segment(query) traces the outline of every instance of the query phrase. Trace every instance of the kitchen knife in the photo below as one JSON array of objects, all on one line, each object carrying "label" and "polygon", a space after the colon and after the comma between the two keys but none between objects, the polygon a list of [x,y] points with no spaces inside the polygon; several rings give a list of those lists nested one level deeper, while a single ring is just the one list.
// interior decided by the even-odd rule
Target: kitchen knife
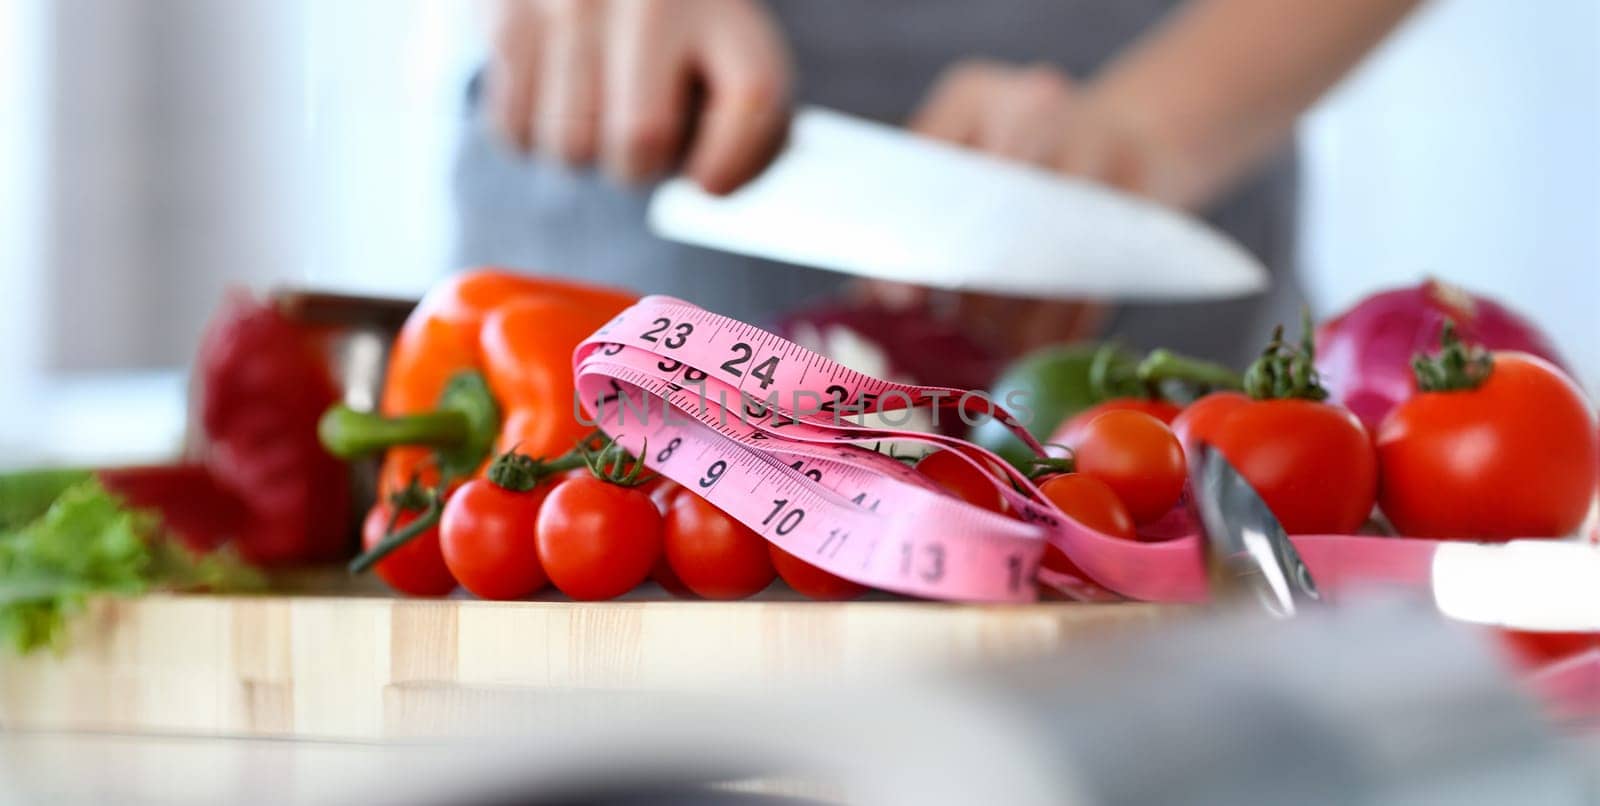
[{"label": "kitchen knife", "polygon": [[972,151],[824,109],[811,107],[798,110],[783,151],[761,175],[731,195],[716,198],[682,177],[664,182],[651,199],[648,222],[656,233],[671,240],[861,276],[950,289],[1039,297],[1179,300],[1234,297],[1262,291],[1268,275],[1255,258],[1228,237],[1184,214],[1106,187]]},{"label": "kitchen knife", "polygon": [[[1230,591],[1255,593],[1274,614],[1293,615],[1297,606],[1324,598],[1312,576],[1316,567],[1337,572],[1339,587],[1359,588],[1365,582],[1374,586],[1408,582],[1425,591],[1441,614],[1459,621],[1539,632],[1600,632],[1600,546],[1556,540],[1521,540],[1497,544],[1388,538],[1299,539],[1316,541],[1317,554],[1309,567],[1301,556],[1311,545],[1295,546],[1259,495],[1219,451],[1201,445],[1192,466],[1194,503],[1206,541],[1212,583],[1225,595]],[[1427,552],[1422,563],[1416,562],[1419,549]]]}]

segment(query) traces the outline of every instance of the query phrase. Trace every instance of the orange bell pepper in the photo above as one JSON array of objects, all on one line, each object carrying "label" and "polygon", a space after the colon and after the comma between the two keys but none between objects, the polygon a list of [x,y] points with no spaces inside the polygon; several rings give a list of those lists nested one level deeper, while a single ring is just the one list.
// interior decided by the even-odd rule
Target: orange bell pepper
[{"label": "orange bell pepper", "polygon": [[574,415],[571,356],[578,343],[634,302],[637,296],[619,289],[493,269],[481,269],[455,275],[431,289],[404,324],[391,353],[379,414],[365,414],[335,406],[322,421],[321,435],[331,452],[348,457],[388,448],[380,477],[380,495],[398,491],[416,477],[429,486],[452,485],[480,472],[494,454],[513,448],[533,457],[554,457],[567,451],[590,431]]}]

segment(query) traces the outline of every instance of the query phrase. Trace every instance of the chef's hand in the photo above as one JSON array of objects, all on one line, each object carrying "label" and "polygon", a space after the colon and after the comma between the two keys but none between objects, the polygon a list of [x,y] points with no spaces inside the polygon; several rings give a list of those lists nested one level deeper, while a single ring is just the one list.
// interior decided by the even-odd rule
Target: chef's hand
[{"label": "chef's hand", "polygon": [[536,151],[577,167],[599,161],[608,172],[622,181],[641,181],[669,170],[683,153],[685,173],[712,193],[728,193],[761,171],[778,148],[788,121],[791,72],[787,48],[767,10],[754,0],[498,0],[493,21],[493,56],[487,77],[489,117],[506,141],[521,151]]},{"label": "chef's hand", "polygon": [[1162,183],[1134,127],[1123,122],[1114,106],[1051,65],[1020,66],[980,60],[961,62],[947,69],[939,78],[910,122],[910,128],[920,133],[1026,163],[1090,179],[1158,199],[1164,199]]},{"label": "chef's hand", "polygon": [[[945,70],[909,124],[918,133],[1045,168],[1081,175],[1134,190],[1142,190],[1143,175],[1134,145],[1119,137],[1114,121],[1098,114],[1084,90],[1066,75],[1049,66],[1021,67],[986,61],[965,61]],[[969,293],[951,294],[903,284],[868,283],[866,294],[891,306],[927,305],[954,318],[972,336],[1012,356],[1045,344],[1072,341],[1094,336],[1106,320],[1107,307],[1090,301],[1047,301]]]}]

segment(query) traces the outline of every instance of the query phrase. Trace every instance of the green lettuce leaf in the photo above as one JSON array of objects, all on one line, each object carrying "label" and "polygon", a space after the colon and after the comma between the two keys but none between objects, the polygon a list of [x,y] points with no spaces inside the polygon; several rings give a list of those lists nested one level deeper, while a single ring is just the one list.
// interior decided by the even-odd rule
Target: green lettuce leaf
[{"label": "green lettuce leaf", "polygon": [[225,551],[197,557],[166,535],[156,514],[129,508],[90,477],[65,487],[39,516],[25,523],[0,524],[0,640],[20,653],[46,646],[60,646],[64,639],[66,617],[81,610],[91,594],[136,595],[157,586],[166,588],[249,589],[261,587],[260,575]]}]

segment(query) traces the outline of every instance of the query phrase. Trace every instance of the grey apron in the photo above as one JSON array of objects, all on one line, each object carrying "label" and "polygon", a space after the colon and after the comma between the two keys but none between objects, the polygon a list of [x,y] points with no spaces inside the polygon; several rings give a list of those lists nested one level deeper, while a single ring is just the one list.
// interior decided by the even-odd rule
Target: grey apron
[{"label": "grey apron", "polygon": [[[648,233],[644,220],[648,189],[618,187],[593,171],[573,171],[506,152],[477,112],[473,91],[453,177],[458,240],[453,256],[456,267],[494,264],[623,285],[645,293],[666,293],[747,321],[768,322],[779,312],[838,290],[845,276],[665,242]],[[787,0],[770,4],[794,52],[797,100],[895,124],[907,120],[942,69],[963,58],[986,58],[1020,63],[1049,62],[1080,78],[1088,76],[1169,10],[1171,0],[1004,0],[980,3],[967,0]],[[1200,356],[1239,362],[1258,349],[1273,322],[1292,319],[1299,300],[1291,269],[1295,215],[1295,169],[1288,152],[1212,211],[1208,218],[1255,252],[1276,274],[1270,295],[1221,303],[1119,306],[1107,334],[1138,347],[1168,346]]]}]

